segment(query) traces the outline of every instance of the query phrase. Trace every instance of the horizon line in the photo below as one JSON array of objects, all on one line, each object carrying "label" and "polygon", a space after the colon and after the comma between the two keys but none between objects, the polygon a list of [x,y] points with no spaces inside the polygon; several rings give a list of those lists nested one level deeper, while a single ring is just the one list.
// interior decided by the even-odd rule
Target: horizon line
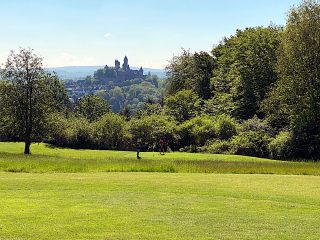
[{"label": "horizon line", "polygon": [[[106,65],[72,65],[56,66],[44,66],[44,68],[56,68],[71,67],[103,67],[107,65],[107,66],[110,66],[106,64]],[[146,67],[140,66],[144,69],[150,69],[161,70],[165,70],[165,67],[160,68],[156,67]],[[139,68],[141,67],[133,66],[129,66],[135,68]]]}]

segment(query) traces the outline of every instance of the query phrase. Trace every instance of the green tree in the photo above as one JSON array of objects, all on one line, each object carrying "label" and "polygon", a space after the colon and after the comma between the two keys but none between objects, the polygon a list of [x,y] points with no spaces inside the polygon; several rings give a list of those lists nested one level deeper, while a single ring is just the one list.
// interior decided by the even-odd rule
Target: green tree
[{"label": "green tree", "polygon": [[161,138],[164,138],[169,146],[172,148],[174,147],[177,141],[176,135],[175,130],[176,132],[176,122],[167,116],[163,115],[151,115],[149,116],[144,116],[140,118],[133,118],[130,122],[130,132],[132,135],[132,143],[135,144],[139,141],[141,141],[145,149],[150,150],[157,150],[155,148]]},{"label": "green tree", "polygon": [[269,98],[265,103],[264,108],[274,124],[287,124],[293,132],[293,144],[295,157],[312,157],[319,158],[320,154],[320,56],[320,5],[318,1],[306,0],[297,7],[292,8],[288,16],[287,23],[283,35],[279,53],[278,70],[280,78],[273,90]]},{"label": "green tree", "polygon": [[94,79],[95,79],[100,82],[101,82],[103,81],[105,76],[105,72],[104,69],[98,69],[98,70],[94,72]]},{"label": "green tree", "polygon": [[178,92],[187,89],[185,88],[190,89],[190,84],[188,84],[189,80],[193,77],[191,76],[192,70],[192,54],[188,51],[184,49],[183,50],[181,54],[182,55],[174,56],[170,61],[168,66],[166,66],[167,78],[166,83],[167,81],[167,92],[170,96]]},{"label": "green tree", "polygon": [[79,101],[76,107],[76,111],[81,114],[85,117],[91,122],[98,120],[98,119],[106,113],[110,111],[110,107],[106,101],[102,98],[95,95],[87,95],[82,98]]},{"label": "green tree", "polygon": [[117,113],[120,112],[123,107],[124,107],[126,98],[123,92],[122,88],[121,88],[117,86],[110,90],[109,95],[110,96],[109,101],[112,107],[112,111]]},{"label": "green tree", "polygon": [[193,90],[200,98],[205,99],[209,99],[211,96],[211,87],[210,80],[212,76],[212,71],[214,66],[214,62],[213,58],[209,54],[205,52],[195,53],[193,54],[183,49],[183,51],[181,55],[173,57],[169,64],[166,68],[167,72],[167,91],[170,96],[182,90]]},{"label": "green tree", "polygon": [[244,30],[238,30],[235,36],[229,38],[225,38],[221,44],[213,49],[212,53],[216,60],[216,66],[212,80],[214,98],[206,104],[207,112],[211,112],[217,114],[225,113],[230,114],[240,119],[248,119],[254,116],[258,111],[261,103],[270,89],[272,84],[277,80],[277,74],[275,69],[277,58],[277,50],[280,43],[281,30],[277,27],[271,26],[266,28],[259,27],[255,28],[248,28]]},{"label": "green tree", "polygon": [[[180,137],[179,146],[179,148],[185,147],[189,147],[189,150],[193,150],[204,145],[208,140],[216,138],[215,127],[215,117],[212,116],[202,115],[193,118],[184,122],[178,126],[178,133]],[[194,149],[193,148],[188,146],[194,146],[196,147]]]},{"label": "green tree", "polygon": [[130,137],[127,125],[127,123],[123,117],[119,115],[112,113],[107,113],[98,120],[94,125],[94,135],[96,143],[100,148],[105,149],[114,149],[112,150],[127,149]]},{"label": "green tree", "polygon": [[202,100],[191,90],[184,90],[178,92],[174,95],[167,97],[165,101],[165,105],[166,113],[169,115],[174,117],[177,121],[182,122],[194,117],[200,112]]},{"label": "green tree", "polygon": [[208,99],[212,97],[212,88],[210,80],[211,80],[213,72],[214,66],[214,60],[212,56],[205,52],[201,52],[199,53],[195,53],[193,57],[194,64],[193,77],[193,90],[197,93],[200,98],[204,99]]},{"label": "green tree", "polygon": [[[232,137],[237,134],[238,124],[235,120],[230,117],[226,115],[211,116],[207,115],[201,115],[184,122],[178,126],[179,135],[180,137],[179,146],[182,147],[193,145],[195,149],[204,145],[209,141],[218,139],[223,140],[228,140]],[[193,148],[188,148],[191,150]]]},{"label": "green tree", "polygon": [[93,129],[92,124],[90,124],[86,118],[82,116],[72,115],[72,114],[66,118],[65,114],[57,113],[52,113],[47,118],[47,127],[46,129],[47,133],[46,142],[53,144],[57,146],[65,147],[69,147],[79,149],[90,148],[95,147],[93,137]]},{"label": "green tree", "polygon": [[66,97],[61,84],[57,79],[57,77],[45,72],[42,66],[42,58],[41,58],[34,54],[32,49],[21,49],[18,53],[12,51],[8,57],[3,70],[1,70],[2,77],[6,80],[6,84],[2,86],[1,99],[1,105],[4,110],[5,115],[10,119],[12,125],[20,136],[24,139],[25,145],[24,154],[30,154],[30,146],[33,141],[38,138],[41,138],[45,123],[46,116],[57,108],[61,110]]},{"label": "green tree", "polygon": [[147,116],[154,115],[160,115],[164,113],[163,109],[159,103],[153,102],[146,102],[143,107],[143,108],[137,111],[136,116],[137,117]]}]

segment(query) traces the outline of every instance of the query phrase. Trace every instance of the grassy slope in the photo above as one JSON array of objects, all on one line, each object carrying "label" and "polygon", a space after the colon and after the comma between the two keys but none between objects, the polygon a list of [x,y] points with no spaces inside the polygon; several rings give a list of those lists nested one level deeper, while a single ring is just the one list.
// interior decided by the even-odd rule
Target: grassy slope
[{"label": "grassy slope", "polygon": [[[33,156],[22,155],[23,143],[0,143],[0,239],[320,239],[318,224],[320,217],[320,176],[241,175],[189,173],[193,172],[308,174],[319,175],[319,163],[296,163],[237,156],[177,153],[173,153],[163,156],[153,153],[142,153],[143,160],[135,160],[135,153],[128,152],[79,150],[49,148],[42,144],[32,146]],[[163,173],[101,173],[108,171],[155,171],[190,172],[173,174]],[[5,173],[6,172],[34,172],[36,173]]]},{"label": "grassy slope", "polygon": [[320,215],[320,177],[312,176],[243,175],[136,173],[87,173],[65,174],[60,173],[44,174],[26,174],[0,173],[0,239],[320,239],[319,225]]},{"label": "grassy slope", "polygon": [[277,161],[265,159],[241,156],[205,154],[171,153],[162,156],[157,153],[141,153],[142,159],[137,161],[134,152],[107,151],[79,150],[52,148],[47,147],[43,144],[32,144],[32,156],[25,156],[22,154],[23,148],[23,143],[0,143],[0,171],[5,172],[29,172],[34,173],[63,172],[67,173],[78,172],[155,172],[208,173],[237,173],[242,174],[249,173],[302,175],[320,175],[320,163],[292,162]]}]

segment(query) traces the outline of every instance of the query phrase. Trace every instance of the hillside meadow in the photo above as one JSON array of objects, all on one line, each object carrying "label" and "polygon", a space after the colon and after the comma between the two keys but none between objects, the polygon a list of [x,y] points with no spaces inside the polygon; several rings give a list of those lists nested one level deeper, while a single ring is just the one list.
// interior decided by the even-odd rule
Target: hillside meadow
[{"label": "hillside meadow", "polygon": [[33,154],[29,156],[22,154],[23,148],[23,143],[0,143],[0,171],[7,172],[48,173],[65,173],[88,172],[160,172],[183,173],[226,173],[249,174],[274,174],[297,175],[320,175],[320,164],[316,162],[299,162],[279,161],[252,157],[228,155],[179,153],[180,152],[168,153],[164,156],[153,152],[141,152],[142,159],[136,160],[136,152],[112,151],[84,150],[80,150],[56,148],[42,143],[32,145],[31,150]]}]

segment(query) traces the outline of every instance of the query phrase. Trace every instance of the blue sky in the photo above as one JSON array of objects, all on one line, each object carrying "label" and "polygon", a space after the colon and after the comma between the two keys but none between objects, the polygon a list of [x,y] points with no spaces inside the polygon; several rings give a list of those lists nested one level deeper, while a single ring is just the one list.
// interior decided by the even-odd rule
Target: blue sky
[{"label": "blue sky", "polygon": [[3,63],[11,50],[18,50],[20,46],[33,48],[37,54],[44,57],[45,66],[68,66],[113,65],[115,58],[123,60],[124,55],[127,55],[132,66],[163,68],[173,56],[179,54],[182,47],[193,51],[210,51],[213,45],[218,43],[225,36],[229,36],[235,33],[236,29],[242,29],[246,27],[267,26],[271,23],[281,25],[285,24],[287,13],[291,6],[299,4],[299,0],[160,0],[124,0],[120,1],[98,0],[0,0],[0,22],[1,26],[0,37],[0,62]]}]

